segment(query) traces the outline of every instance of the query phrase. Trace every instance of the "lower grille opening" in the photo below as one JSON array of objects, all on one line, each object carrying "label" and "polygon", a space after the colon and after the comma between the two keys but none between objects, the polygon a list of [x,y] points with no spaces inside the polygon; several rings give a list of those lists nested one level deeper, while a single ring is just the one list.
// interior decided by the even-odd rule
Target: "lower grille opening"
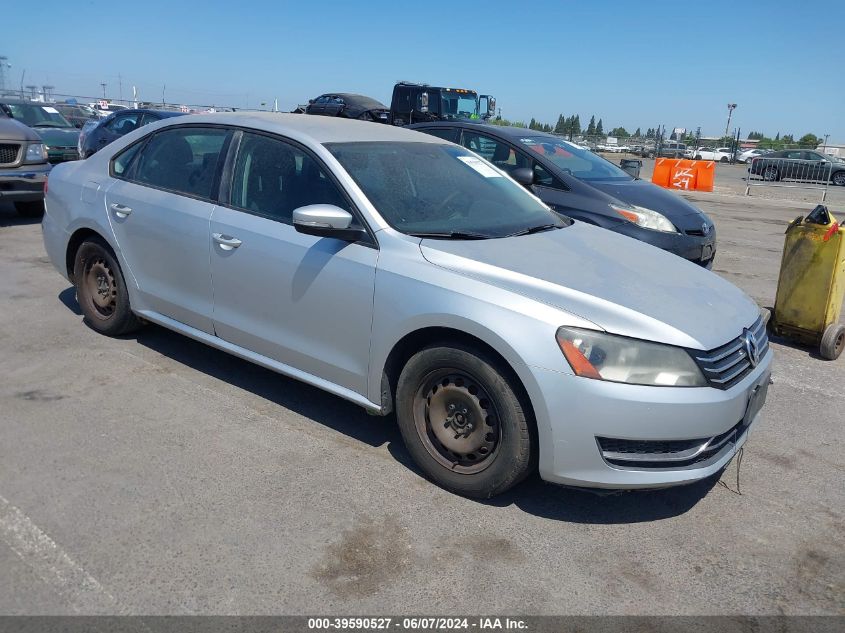
[{"label": "lower grille opening", "polygon": [[688,468],[708,462],[734,446],[747,430],[747,426],[741,421],[730,429],[716,436],[684,440],[630,440],[613,438],[597,437],[598,446],[603,458],[609,465],[629,468],[674,470]]}]

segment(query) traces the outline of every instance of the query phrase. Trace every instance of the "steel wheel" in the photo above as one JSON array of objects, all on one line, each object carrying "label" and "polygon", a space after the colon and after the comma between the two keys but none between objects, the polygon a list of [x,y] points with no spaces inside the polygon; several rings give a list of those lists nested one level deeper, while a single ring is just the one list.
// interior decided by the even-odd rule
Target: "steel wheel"
[{"label": "steel wheel", "polygon": [[845,186],[845,171],[840,171],[835,173],[832,180],[834,185],[841,186]]},{"label": "steel wheel", "polygon": [[778,180],[778,171],[776,167],[772,166],[767,166],[763,171],[763,179],[766,181],[774,181]]},{"label": "steel wheel", "polygon": [[428,375],[415,394],[413,406],[414,424],[426,450],[437,462],[456,473],[469,474],[481,472],[493,462],[500,443],[501,435],[498,412],[486,391],[475,378],[463,371],[445,367]]},{"label": "steel wheel", "polygon": [[86,261],[83,282],[83,297],[93,309],[93,314],[99,318],[106,320],[113,316],[116,308],[117,296],[117,286],[114,274],[103,256]]}]

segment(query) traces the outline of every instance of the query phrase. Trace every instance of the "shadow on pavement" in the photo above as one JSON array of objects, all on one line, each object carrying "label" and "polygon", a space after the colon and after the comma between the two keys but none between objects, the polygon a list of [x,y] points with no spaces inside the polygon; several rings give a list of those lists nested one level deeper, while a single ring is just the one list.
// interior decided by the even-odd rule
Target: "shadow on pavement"
[{"label": "shadow on pavement", "polygon": [[37,224],[41,223],[41,218],[29,218],[18,215],[12,203],[8,203],[0,202],[0,228],[7,227]]}]

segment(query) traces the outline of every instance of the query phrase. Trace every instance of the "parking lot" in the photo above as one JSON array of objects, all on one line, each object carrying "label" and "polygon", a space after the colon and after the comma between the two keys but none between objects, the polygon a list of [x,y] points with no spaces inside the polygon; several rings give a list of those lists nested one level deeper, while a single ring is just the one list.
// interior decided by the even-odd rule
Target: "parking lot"
[{"label": "parking lot", "polygon": [[[845,364],[819,360],[812,351],[776,341],[774,380],[762,421],[737,460],[720,477],[684,488],[603,496],[551,486],[535,478],[488,503],[457,497],[425,481],[411,463],[391,418],[370,417],[356,406],[154,326],[120,340],[101,337],[83,325],[73,291],[46,260],[38,223],[19,219],[9,205],[0,205],[0,350],[0,611],[4,613],[287,614],[430,613],[434,604],[438,613],[627,614],[845,614],[845,445]],[[720,190],[688,196],[716,221],[719,243],[714,271],[743,288],[762,306],[773,304],[784,228],[796,216],[808,212],[815,203],[739,197]]]}]

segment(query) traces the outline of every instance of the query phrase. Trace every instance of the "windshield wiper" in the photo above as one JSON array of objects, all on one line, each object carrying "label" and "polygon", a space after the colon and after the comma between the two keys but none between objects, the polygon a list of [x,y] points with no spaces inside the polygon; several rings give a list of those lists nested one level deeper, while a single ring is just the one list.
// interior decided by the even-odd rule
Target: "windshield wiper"
[{"label": "windshield wiper", "polygon": [[562,228],[567,225],[563,224],[551,223],[530,227],[507,235],[504,237],[510,237],[527,235],[558,228]]},{"label": "windshield wiper", "polygon": [[446,239],[473,240],[491,239],[493,236],[485,234],[470,232],[464,232],[455,231],[451,232],[413,232],[408,234],[415,237],[425,238]]}]

